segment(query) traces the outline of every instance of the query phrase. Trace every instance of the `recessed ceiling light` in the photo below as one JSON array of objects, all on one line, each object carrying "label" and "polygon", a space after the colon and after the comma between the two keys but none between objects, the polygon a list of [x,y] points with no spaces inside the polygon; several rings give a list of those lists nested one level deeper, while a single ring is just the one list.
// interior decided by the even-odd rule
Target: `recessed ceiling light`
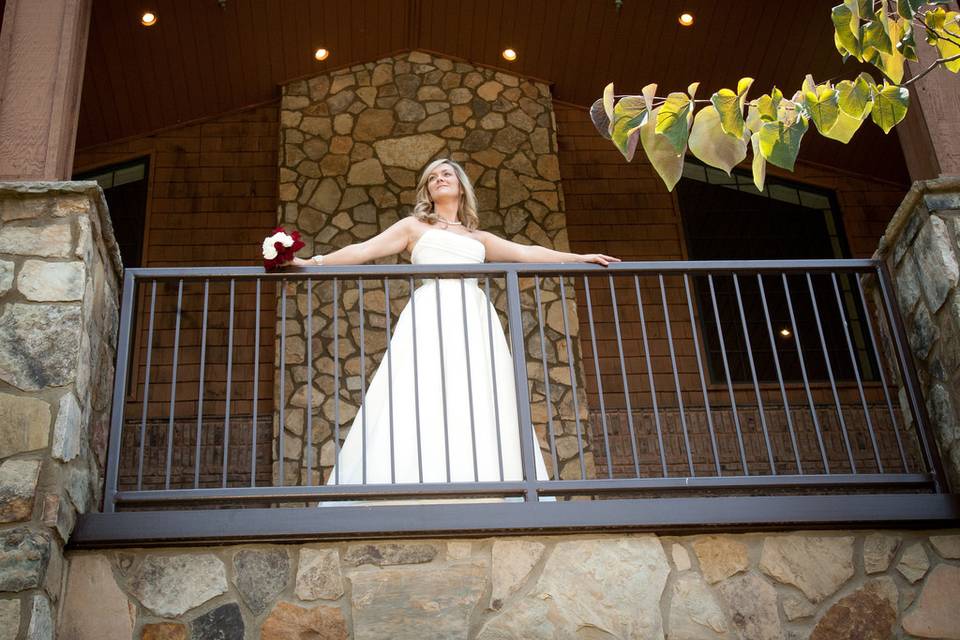
[{"label": "recessed ceiling light", "polygon": [[513,48],[508,48],[503,50],[502,57],[506,60],[511,62],[517,60],[517,53]]},{"label": "recessed ceiling light", "polygon": [[326,48],[320,48],[315,51],[314,56],[316,60],[321,61],[327,59],[330,53]]},{"label": "recessed ceiling light", "polygon": [[678,22],[683,26],[690,26],[694,23],[694,18],[692,14],[686,12],[681,14],[678,18]]},{"label": "recessed ceiling light", "polygon": [[153,12],[147,11],[142,15],[141,19],[141,23],[145,26],[153,26],[157,21],[157,15]]}]

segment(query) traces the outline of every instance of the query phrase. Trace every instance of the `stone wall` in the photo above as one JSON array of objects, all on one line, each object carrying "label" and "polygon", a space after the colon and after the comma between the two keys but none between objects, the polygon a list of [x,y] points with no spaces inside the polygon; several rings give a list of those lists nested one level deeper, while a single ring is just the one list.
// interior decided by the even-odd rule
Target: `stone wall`
[{"label": "stone wall", "polygon": [[52,638],[64,570],[63,546],[71,533],[78,513],[99,509],[107,441],[116,342],[121,266],[103,196],[95,182],[67,182],[63,183],[0,183],[0,638],[27,637],[38,640]]},{"label": "stone wall", "polygon": [[[284,85],[280,116],[280,224],[304,233],[307,246],[303,253],[322,253],[370,238],[411,212],[419,173],[435,158],[448,157],[463,165],[477,188],[481,228],[521,243],[569,251],[552,105],[548,85],[416,51]],[[323,482],[333,463],[334,375],[331,284],[317,284],[313,290],[313,453],[314,477],[306,478],[305,434],[306,382],[305,318],[308,302],[304,285],[288,287],[288,295],[283,400],[285,407],[284,480],[287,484]],[[382,283],[370,282],[364,297],[366,360],[360,362],[358,291],[349,281],[340,292],[341,439],[360,405],[361,367],[370,379],[386,348],[386,303]],[[553,413],[562,478],[579,477],[573,393],[567,364],[557,280],[546,279],[543,294]],[[533,416],[542,447],[547,447],[547,407],[532,282],[523,282],[524,337],[528,352]],[[574,348],[570,357],[578,374],[579,418],[585,423],[587,409],[582,380],[574,286],[568,286],[568,313]],[[392,282],[389,308],[395,319],[409,296],[406,282]],[[492,298],[501,311],[506,307],[502,285],[494,280]],[[386,263],[408,262],[408,255],[382,261]],[[588,440],[586,458],[589,473],[593,466]],[[318,459],[324,477],[316,472]]]},{"label": "stone wall", "polygon": [[907,334],[934,434],[952,491],[960,493],[960,339],[960,265],[960,178],[953,177],[915,183],[892,219],[874,257],[885,261],[894,278],[897,301],[906,326]]},{"label": "stone wall", "polygon": [[645,534],[402,541],[366,541],[297,545],[254,545],[184,549],[137,549],[72,553],[62,632],[73,640],[131,637],[147,640],[199,639],[276,640],[299,637],[330,640],[397,638],[435,639],[669,638],[673,640],[742,639],[747,640],[869,638],[957,638],[960,625],[960,531],[891,531],[724,534],[671,537]]}]

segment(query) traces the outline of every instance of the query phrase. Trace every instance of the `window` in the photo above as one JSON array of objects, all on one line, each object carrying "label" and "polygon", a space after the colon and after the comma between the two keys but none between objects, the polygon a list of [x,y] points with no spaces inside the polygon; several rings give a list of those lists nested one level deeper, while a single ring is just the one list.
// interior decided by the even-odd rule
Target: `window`
[{"label": "window", "polygon": [[[788,275],[785,281],[778,272],[761,278],[772,330],[768,330],[757,274],[742,274],[735,285],[733,277],[713,277],[713,292],[706,276],[694,278],[696,301],[712,382],[726,383],[717,322],[718,317],[732,382],[752,382],[743,324],[745,320],[758,380],[769,382],[777,380],[771,344],[771,331],[784,379],[791,382],[803,379],[787,298],[788,292],[801,342],[807,376],[812,382],[829,378],[817,324],[818,318],[835,380],[853,380],[854,372],[840,312],[848,319],[857,362],[862,378],[869,380],[876,378],[876,366],[863,322],[863,309],[856,283],[849,275],[837,274],[835,287],[830,273]],[[764,191],[758,191],[747,173],[735,171],[733,175],[693,162],[687,162],[677,191],[690,260],[825,259],[849,257],[849,251],[833,193],[778,179],[768,179]]]},{"label": "window", "polygon": [[124,267],[139,267],[142,263],[142,254],[145,225],[147,193],[147,178],[149,174],[149,162],[146,157],[136,160],[76,175],[74,180],[90,180],[98,182],[104,191],[114,232],[120,251]]}]

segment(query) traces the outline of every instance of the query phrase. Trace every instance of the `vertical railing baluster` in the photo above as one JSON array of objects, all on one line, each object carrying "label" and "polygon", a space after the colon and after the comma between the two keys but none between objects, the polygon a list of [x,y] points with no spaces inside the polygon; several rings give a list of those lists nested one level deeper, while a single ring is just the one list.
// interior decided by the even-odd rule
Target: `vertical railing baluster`
[{"label": "vertical railing baluster", "polygon": [[684,288],[690,322],[694,348],[702,394],[704,399],[706,416],[715,468],[717,475],[722,476],[722,469],[720,464],[718,447],[715,430],[712,418],[712,410],[710,405],[703,364],[701,355],[696,322],[691,298],[688,274],[684,273],[683,278]]},{"label": "vertical railing baluster", "polygon": [[364,329],[365,323],[364,298],[364,287],[362,278],[357,278],[359,308],[359,322],[360,372],[361,382],[360,386],[361,394],[360,410],[361,414],[361,440],[362,462],[362,484],[367,485],[367,466],[368,458],[367,435],[367,419],[368,409],[365,402],[366,396],[366,359]]},{"label": "vertical railing baluster", "polygon": [[393,375],[391,348],[392,336],[389,279],[384,277],[383,281],[385,305],[385,323],[388,399],[388,415],[389,425],[390,465],[391,483],[396,483],[395,440],[394,408],[393,397]]},{"label": "vertical railing baluster", "polygon": [[147,351],[143,404],[140,428],[140,438],[138,456],[137,479],[137,491],[142,490],[143,468],[146,432],[146,422],[148,413],[149,401],[149,391],[152,356],[152,347],[156,298],[157,282],[155,279],[152,283],[150,308],[148,326]]},{"label": "vertical railing baluster", "polygon": [[175,410],[180,331],[182,310],[183,286],[183,279],[181,278],[178,283],[173,354],[171,378],[171,386],[168,421],[164,487],[169,491],[171,482],[171,472],[173,453]]},{"label": "vertical railing baluster", "polygon": [[751,375],[758,407],[758,411],[772,475],[777,475],[777,472],[766,420],[765,409],[761,396],[752,349],[751,340],[746,320],[739,283],[739,279],[736,273],[732,274],[737,304],[741,322]]},{"label": "vertical railing baluster", "polygon": [[611,304],[613,312],[615,329],[624,395],[630,439],[632,456],[635,472],[635,477],[640,477],[639,459],[636,444],[636,438],[628,380],[625,362],[618,308],[614,279],[612,275],[608,275],[608,281],[611,297]]},{"label": "vertical railing baluster", "polygon": [[128,270],[123,275],[122,297],[119,312],[119,327],[117,339],[117,360],[112,400],[108,453],[103,511],[111,514],[116,510],[115,498],[118,490],[119,472],[124,431],[124,417],[131,356],[130,347],[132,339],[135,291],[137,284],[132,271]]},{"label": "vertical railing baluster", "polygon": [[608,478],[613,478],[612,459],[609,440],[603,388],[599,364],[599,355],[597,351],[597,346],[595,334],[595,325],[593,315],[589,279],[587,276],[583,276],[583,281],[588,314],[588,324],[590,331],[592,349],[599,402],[600,406],[602,434],[603,436]]},{"label": "vertical railing baluster", "polygon": [[553,419],[553,409],[549,375],[546,357],[546,347],[544,331],[544,321],[542,309],[540,281],[540,275],[535,275],[535,300],[537,308],[537,315],[541,352],[541,359],[544,378],[548,433],[554,473],[554,479],[559,479],[559,467]]},{"label": "vertical railing baluster", "polygon": [[791,440],[798,474],[803,475],[803,470],[798,443],[794,427],[790,408],[779,359],[776,341],[771,321],[761,273],[757,274],[759,290],[767,328],[779,386],[781,393],[788,430]]},{"label": "vertical railing baluster", "polygon": [[792,298],[786,273],[782,273],[781,275],[791,323],[791,327],[798,356],[803,383],[816,434],[821,460],[824,466],[824,472],[829,475],[830,469],[822,434],[811,389],[809,383],[801,342],[792,302]]},{"label": "vertical railing baluster", "polygon": [[682,397],[682,393],[675,353],[670,319],[663,275],[661,272],[658,278],[668,344],[679,412],[689,472],[691,476],[696,476],[693,464],[685,409]]},{"label": "vertical railing baluster", "polygon": [[736,399],[728,362],[726,349],[716,296],[712,273],[707,275],[711,297],[712,308],[717,330],[722,360],[734,422],[742,467],[745,475],[750,475],[747,461]]},{"label": "vertical railing baluster", "polygon": [[860,300],[864,310],[865,323],[867,327],[873,351],[877,358],[879,375],[884,396],[898,448],[904,473],[910,473],[910,468],[902,442],[898,424],[889,391],[889,385],[886,373],[886,368],[875,335],[871,320],[869,307],[859,277],[853,277],[856,282]]},{"label": "vertical railing baluster", "polygon": [[223,487],[227,487],[227,482],[229,455],[230,429],[232,378],[233,348],[235,293],[235,280],[231,278],[229,290],[228,348],[227,357],[227,375],[225,401],[224,434],[223,451],[222,479],[221,483]]},{"label": "vertical railing baluster", "polygon": [[815,319],[830,384],[841,429],[841,433],[848,455],[848,460],[851,466],[851,472],[856,474],[857,470],[840,401],[837,389],[823,330],[818,306],[813,286],[811,275],[807,271],[806,277]]},{"label": "vertical railing baluster", "polygon": [[199,483],[203,422],[204,383],[205,379],[205,362],[207,338],[209,295],[209,280],[205,278],[203,293],[203,313],[202,318],[201,341],[198,397],[197,422],[195,449],[194,482],[194,488],[199,488]]},{"label": "vertical railing baluster", "polygon": [[474,408],[474,402],[472,389],[471,366],[469,345],[469,341],[465,291],[465,280],[461,275],[460,280],[460,285],[463,319],[463,326],[465,353],[466,375],[468,394],[468,404],[470,421],[471,437],[471,446],[473,462],[474,477],[474,481],[479,481],[479,473],[476,446],[477,448]]},{"label": "vertical railing baluster", "polygon": [[340,299],[339,294],[339,279],[334,276],[332,286],[332,300],[331,304],[333,313],[332,325],[334,360],[334,392],[335,396],[334,413],[334,484],[339,486],[340,464],[340,398],[341,394],[340,383],[339,314]]},{"label": "vertical railing baluster", "polygon": [[281,282],[281,317],[280,340],[280,364],[279,375],[280,379],[279,392],[279,426],[278,449],[279,470],[277,482],[280,487],[285,486],[285,406],[287,401],[285,391],[286,351],[287,282],[285,278]]},{"label": "vertical railing baluster", "polygon": [[848,323],[835,273],[831,273],[831,277],[838,307],[838,311],[851,359],[853,371],[865,418],[879,473],[884,473],[884,468],[881,459],[878,445],[864,391],[858,364],[851,337]]},{"label": "vertical railing baluster", "polygon": [[442,404],[444,435],[445,469],[447,482],[451,482],[451,472],[450,449],[447,407],[446,381],[445,374],[445,360],[443,344],[442,317],[440,288],[441,286],[441,280],[438,276],[435,281],[435,299],[437,319],[439,350]]},{"label": "vertical railing baluster", "polygon": [[[419,482],[423,483],[423,460],[421,440],[421,427],[419,397],[419,383],[418,364],[417,341],[417,328],[415,294],[415,282],[412,276],[409,279],[409,300],[411,311],[412,334],[413,348],[413,363],[415,422],[417,452],[418,474]],[[499,424],[498,426],[498,439],[499,437]]]},{"label": "vertical railing baluster", "polygon": [[581,472],[581,480],[586,478],[586,472],[582,426],[580,421],[577,382],[576,374],[573,363],[574,354],[572,341],[570,336],[564,276],[560,276],[559,281],[561,297],[561,306],[565,340],[567,352],[568,367],[572,388],[572,402],[574,413],[576,435],[578,446],[578,459]]},{"label": "vertical railing baluster", "polygon": [[647,371],[652,403],[654,419],[657,435],[663,478],[669,477],[666,455],[659,410],[647,332],[642,298],[638,275],[634,275],[634,279],[641,329]]},{"label": "vertical railing baluster", "polygon": [[517,420],[521,450],[522,478],[527,488],[524,493],[524,500],[528,502],[538,502],[539,496],[535,488],[537,480],[535,458],[535,444],[531,417],[528,386],[519,280],[517,272],[512,270],[506,273],[508,325],[511,343],[517,401]]},{"label": "vertical railing baluster", "polygon": [[306,352],[306,429],[307,433],[304,448],[306,460],[306,485],[312,485],[312,461],[313,439],[313,405],[312,401],[313,391],[313,356],[312,352],[313,332],[312,326],[313,308],[313,284],[312,279],[308,277],[306,281],[306,298],[307,314],[305,330]]},{"label": "vertical railing baluster", "polygon": [[261,294],[261,278],[257,277],[255,281],[255,312],[254,353],[253,384],[252,413],[252,436],[251,459],[251,487],[256,487],[256,466],[258,435],[258,402],[259,380],[259,365]]},{"label": "vertical railing baluster", "polygon": [[[499,403],[498,378],[496,371],[496,364],[495,351],[493,342],[492,317],[492,308],[493,304],[490,297],[490,281],[489,276],[485,276],[486,309],[488,328],[488,342],[490,350],[493,396],[499,471],[499,478],[501,482],[504,481],[504,471]],[[497,320],[499,323],[499,316]]]}]

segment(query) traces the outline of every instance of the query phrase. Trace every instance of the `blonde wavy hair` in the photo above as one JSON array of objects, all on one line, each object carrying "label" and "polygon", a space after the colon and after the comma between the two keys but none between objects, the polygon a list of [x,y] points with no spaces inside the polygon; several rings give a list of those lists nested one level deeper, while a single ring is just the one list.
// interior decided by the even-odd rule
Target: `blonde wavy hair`
[{"label": "blonde wavy hair", "polygon": [[457,215],[459,220],[465,228],[472,231],[477,229],[479,225],[477,198],[471,182],[464,169],[454,161],[447,159],[439,159],[430,163],[423,172],[417,185],[416,194],[416,200],[412,215],[418,219],[429,224],[435,224],[441,220],[434,208],[434,203],[430,196],[428,188],[428,179],[431,173],[438,167],[445,164],[452,168],[460,184],[460,198]]}]

